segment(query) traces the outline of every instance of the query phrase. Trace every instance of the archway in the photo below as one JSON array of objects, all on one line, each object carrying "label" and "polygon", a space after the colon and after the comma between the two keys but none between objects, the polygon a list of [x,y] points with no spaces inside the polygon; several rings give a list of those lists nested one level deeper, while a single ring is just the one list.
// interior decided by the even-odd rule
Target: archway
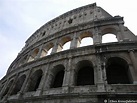
[{"label": "archway", "polygon": [[84,37],[86,38],[82,38],[81,42],[80,47],[91,45],[93,45],[93,39],[90,37]]},{"label": "archway", "polygon": [[57,52],[63,51],[69,49],[70,49],[71,39],[71,37],[67,36],[68,37],[63,37],[60,41],[59,45],[58,43],[58,48]]},{"label": "archway", "polygon": [[53,84],[52,82],[51,88],[52,88],[62,87],[64,77],[64,73],[65,67],[62,65],[57,65],[56,67],[55,65],[53,72],[52,70],[54,77],[52,78]]},{"label": "archway", "polygon": [[42,70],[39,70],[35,71],[31,77],[30,78],[30,79],[27,91],[29,92],[32,91],[36,91],[39,86],[43,73]]},{"label": "archway", "polygon": [[54,46],[53,43],[49,43],[48,45],[43,46],[42,53],[41,51],[41,56],[39,57],[43,57],[51,54],[53,47]]},{"label": "archway", "polygon": [[32,53],[29,58],[28,61],[28,62],[33,61],[36,57],[39,51],[39,49],[37,47]]},{"label": "archway", "polygon": [[104,43],[117,42],[118,41],[116,37],[116,35],[112,34],[106,34],[102,36],[102,43]]},{"label": "archway", "polygon": [[62,51],[70,49],[70,47],[71,41],[69,41],[63,45],[63,47]]},{"label": "archway", "polygon": [[129,68],[128,64],[124,59],[117,57],[111,57],[113,58],[109,58],[106,66],[106,70],[107,80],[108,84],[130,84],[131,82],[131,81],[129,73]]},{"label": "archway", "polygon": [[27,75],[22,75],[17,81],[15,86],[11,93],[11,95],[17,94],[20,90],[25,80],[26,76]]},{"label": "archway", "polygon": [[83,60],[85,61],[80,61],[77,65],[77,71],[78,69],[77,73],[76,84],[77,86],[84,85],[94,85],[94,72],[93,67],[91,62],[87,60]]}]

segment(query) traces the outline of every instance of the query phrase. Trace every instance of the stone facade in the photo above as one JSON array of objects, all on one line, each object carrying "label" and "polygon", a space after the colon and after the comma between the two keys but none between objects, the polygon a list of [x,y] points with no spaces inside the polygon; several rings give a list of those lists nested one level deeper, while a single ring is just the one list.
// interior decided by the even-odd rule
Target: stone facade
[{"label": "stone facade", "polygon": [[[94,4],[87,5],[73,10],[66,13],[50,21],[44,25],[33,34],[26,42],[25,46],[12,63],[9,68],[6,75],[0,80],[0,103],[66,103],[108,103],[112,101],[110,100],[117,101],[132,100],[137,101],[137,41],[137,37],[126,27],[124,25],[123,17],[117,16],[113,17],[108,13],[100,7],[99,7]],[[107,43],[102,43],[102,36],[109,33],[114,34],[117,38],[117,42]],[[93,45],[79,47],[82,39],[88,37],[93,38]],[[63,50],[63,46],[68,42],[71,42],[69,50]],[[50,49],[52,50],[50,54],[48,54]]]}]

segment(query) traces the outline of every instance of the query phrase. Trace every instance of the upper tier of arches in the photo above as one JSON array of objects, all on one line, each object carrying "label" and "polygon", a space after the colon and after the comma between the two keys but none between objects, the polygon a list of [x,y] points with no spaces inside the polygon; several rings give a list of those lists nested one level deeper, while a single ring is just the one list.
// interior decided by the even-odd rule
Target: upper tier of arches
[{"label": "upper tier of arches", "polygon": [[82,31],[76,32],[69,34],[68,34],[61,36],[56,36],[58,37],[54,39],[50,39],[49,37],[49,41],[44,40],[40,42],[37,43],[22,53],[23,54],[24,54],[21,58],[17,57],[17,61],[10,66],[10,68],[14,68],[14,69],[24,64],[35,60],[39,58],[42,58],[51,54],[52,54],[63,51],[71,49],[75,49],[80,47],[93,45],[107,43],[111,43],[115,42],[120,43],[122,42],[122,38],[124,35],[120,31],[121,29],[115,25],[116,26],[108,25],[110,26],[105,26],[98,28],[94,29],[90,29]]}]

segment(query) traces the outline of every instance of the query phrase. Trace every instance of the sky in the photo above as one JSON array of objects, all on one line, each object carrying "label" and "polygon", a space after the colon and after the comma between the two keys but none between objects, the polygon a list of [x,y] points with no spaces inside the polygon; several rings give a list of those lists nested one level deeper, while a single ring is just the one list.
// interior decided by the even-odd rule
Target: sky
[{"label": "sky", "polygon": [[123,17],[124,17],[125,24],[124,25],[128,27],[136,36],[137,34],[137,1],[135,0],[130,0],[132,1],[126,0],[0,0],[0,79],[5,75],[8,68],[13,61],[21,50],[25,44],[25,41],[39,28],[44,24],[49,21],[58,16],[68,11],[85,5],[95,3],[96,1],[97,6],[101,7],[113,16],[119,15]]}]

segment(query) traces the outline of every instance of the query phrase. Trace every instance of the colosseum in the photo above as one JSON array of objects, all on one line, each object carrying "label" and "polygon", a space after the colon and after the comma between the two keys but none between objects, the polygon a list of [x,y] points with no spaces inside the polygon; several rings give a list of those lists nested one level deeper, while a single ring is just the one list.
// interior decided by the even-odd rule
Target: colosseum
[{"label": "colosseum", "polygon": [[[123,17],[119,16],[112,16],[108,13],[102,8],[98,6],[97,7],[96,3],[74,9],[63,14],[48,22],[40,28],[33,34],[28,38],[24,47],[10,66],[6,74],[0,81],[0,103],[110,103],[114,102],[123,103],[127,103],[137,102],[137,37],[126,27],[124,25]],[[102,43],[102,37],[108,34],[113,34],[118,41],[114,42]],[[80,46],[83,39],[88,37],[92,38],[91,44],[86,46]],[[71,43],[68,49],[64,49],[64,45],[67,43]]]}]

